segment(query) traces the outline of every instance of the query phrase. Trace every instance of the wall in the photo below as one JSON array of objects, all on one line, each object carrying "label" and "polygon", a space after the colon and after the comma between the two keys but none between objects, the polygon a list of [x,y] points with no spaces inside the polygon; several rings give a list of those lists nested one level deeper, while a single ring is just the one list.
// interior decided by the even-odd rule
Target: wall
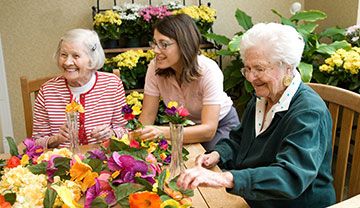
[{"label": "wall", "polygon": [[[48,75],[55,74],[59,72],[53,61],[52,56],[60,36],[66,31],[72,28],[80,27],[85,28],[91,28],[92,24],[91,7],[96,4],[96,0],[74,0],[70,1],[48,0],[0,0],[0,32],[2,36],[3,49],[7,82],[10,99],[12,123],[14,128],[14,135],[19,143],[25,136],[25,131],[21,96],[19,76],[26,76],[31,79]],[[250,1],[246,0],[210,0],[211,6],[218,11],[218,19],[214,26],[214,32],[230,36],[241,30],[236,21],[234,16],[236,8],[239,8],[247,13],[252,17],[253,22],[268,21],[278,21],[279,18],[271,12],[271,9],[275,9],[285,16],[290,16],[289,9],[294,0],[254,0]],[[357,14],[357,4],[353,6],[354,1],[346,0],[333,0],[331,4],[324,0],[302,0],[301,3],[306,4],[306,8],[324,8],[329,16],[326,24],[338,23],[342,26],[348,26],[356,22],[356,16],[351,14]],[[100,0],[101,8],[110,8],[113,0]],[[197,4],[198,1],[189,0],[186,4]],[[144,3],[149,1],[134,1],[138,3]],[[155,4],[161,1],[151,1]],[[335,7],[333,2],[338,3]],[[208,1],[202,1],[204,4]]]},{"label": "wall", "polygon": [[322,11],[326,13],[328,17],[325,20],[321,21],[319,28],[321,30],[328,27],[338,26],[344,28],[357,24],[358,8],[358,4],[359,4],[358,0],[330,0],[332,1],[324,0],[305,0],[305,9],[308,10],[313,9],[317,9]]}]

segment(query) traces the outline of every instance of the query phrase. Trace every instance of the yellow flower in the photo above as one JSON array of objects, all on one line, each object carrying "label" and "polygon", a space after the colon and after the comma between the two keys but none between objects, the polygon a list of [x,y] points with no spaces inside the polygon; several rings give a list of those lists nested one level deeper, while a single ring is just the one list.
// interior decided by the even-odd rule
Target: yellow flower
[{"label": "yellow flower", "polygon": [[25,153],[22,157],[21,161],[21,165],[24,166],[28,164],[29,164],[29,156],[26,154]]},{"label": "yellow flower", "polygon": [[66,105],[65,113],[66,112],[75,112],[84,113],[85,111],[82,105],[73,100],[71,103]]},{"label": "yellow flower", "polygon": [[53,184],[51,187],[55,190],[63,202],[70,208],[79,208],[83,207],[74,200],[73,199],[73,195],[71,190],[65,186],[60,186]]},{"label": "yellow flower", "polygon": [[156,179],[154,184],[152,186],[152,191],[156,193],[158,192],[158,180]]},{"label": "yellow flower", "polygon": [[139,114],[143,111],[141,111],[141,107],[137,106],[139,105],[134,105],[132,108],[133,112],[131,113],[134,115],[141,115]]},{"label": "yellow flower", "polygon": [[168,108],[172,108],[173,107],[177,108],[178,107],[178,103],[175,101],[170,101],[167,105]]},{"label": "yellow flower", "polygon": [[162,203],[161,202],[160,208],[170,207],[173,208],[179,208],[181,206],[179,202],[173,199],[169,199],[167,200]]},{"label": "yellow flower", "polygon": [[78,155],[75,155],[74,157],[76,161],[74,165],[71,167],[70,172],[71,180],[77,182],[81,185],[82,191],[84,192],[90,187],[95,184],[95,179],[98,175],[98,173],[94,172],[92,172],[92,168],[89,165],[82,162]]},{"label": "yellow flower", "polygon": [[121,25],[122,21],[121,22],[121,18],[119,14],[111,10],[108,10],[103,13],[99,13],[95,15],[93,24],[97,26],[100,26],[102,24],[108,23],[112,24]]},{"label": "yellow flower", "polygon": [[158,144],[154,142],[150,142],[149,144],[149,148],[147,150],[148,153],[151,153],[156,150],[156,149],[158,145]]},{"label": "yellow flower", "polygon": [[48,160],[52,157],[50,156],[56,155],[69,158],[72,158],[72,152],[67,148],[61,148],[59,149],[55,149],[51,151],[48,151],[42,154],[38,157],[36,161],[37,163],[41,163],[43,161],[50,161]]}]

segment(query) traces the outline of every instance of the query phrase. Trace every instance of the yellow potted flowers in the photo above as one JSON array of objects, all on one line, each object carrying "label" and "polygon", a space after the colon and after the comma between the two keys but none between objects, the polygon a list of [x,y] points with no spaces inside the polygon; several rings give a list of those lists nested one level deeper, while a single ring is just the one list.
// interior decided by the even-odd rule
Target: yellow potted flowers
[{"label": "yellow potted flowers", "polygon": [[117,43],[121,35],[120,25],[123,24],[121,20],[120,15],[112,10],[107,10],[104,12],[102,12],[95,15],[93,23],[94,30],[97,32],[101,40],[104,45],[104,48],[114,48],[119,47]]}]

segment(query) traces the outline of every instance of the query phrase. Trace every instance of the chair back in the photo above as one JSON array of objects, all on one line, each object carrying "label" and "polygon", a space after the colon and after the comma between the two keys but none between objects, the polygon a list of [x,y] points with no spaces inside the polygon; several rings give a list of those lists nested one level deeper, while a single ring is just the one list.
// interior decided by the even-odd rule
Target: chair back
[{"label": "chair back", "polygon": [[360,120],[359,116],[360,110],[360,94],[334,86],[315,83],[308,83],[309,86],[314,89],[327,104],[329,110],[333,121],[332,134],[333,162],[333,170],[334,184],[337,202],[338,202],[355,195],[360,194]]},{"label": "chair back", "polygon": [[32,80],[28,80],[27,77],[23,76],[20,79],[21,85],[21,89],[23,104],[24,116],[25,120],[26,134],[27,138],[32,136],[33,125],[33,103],[40,88],[44,83],[53,77],[54,76],[49,76]]}]

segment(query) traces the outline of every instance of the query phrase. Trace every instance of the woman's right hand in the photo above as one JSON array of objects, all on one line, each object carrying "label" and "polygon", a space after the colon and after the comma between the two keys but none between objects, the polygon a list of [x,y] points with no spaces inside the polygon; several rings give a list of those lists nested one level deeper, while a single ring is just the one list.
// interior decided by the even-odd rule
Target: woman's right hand
[{"label": "woman's right hand", "polygon": [[51,136],[48,142],[48,147],[51,148],[55,148],[59,146],[60,144],[70,140],[70,138],[68,128],[66,124],[63,124],[60,128],[58,134]]},{"label": "woman's right hand", "polygon": [[195,161],[195,163],[197,166],[201,166],[207,168],[211,168],[215,166],[220,160],[220,154],[216,151],[214,151],[208,154],[204,154],[198,155]]},{"label": "woman's right hand", "polygon": [[152,140],[157,138],[161,136],[163,136],[163,132],[159,127],[152,125],[147,125],[142,128],[135,130],[135,134],[139,134],[140,135],[140,139],[145,140]]}]

